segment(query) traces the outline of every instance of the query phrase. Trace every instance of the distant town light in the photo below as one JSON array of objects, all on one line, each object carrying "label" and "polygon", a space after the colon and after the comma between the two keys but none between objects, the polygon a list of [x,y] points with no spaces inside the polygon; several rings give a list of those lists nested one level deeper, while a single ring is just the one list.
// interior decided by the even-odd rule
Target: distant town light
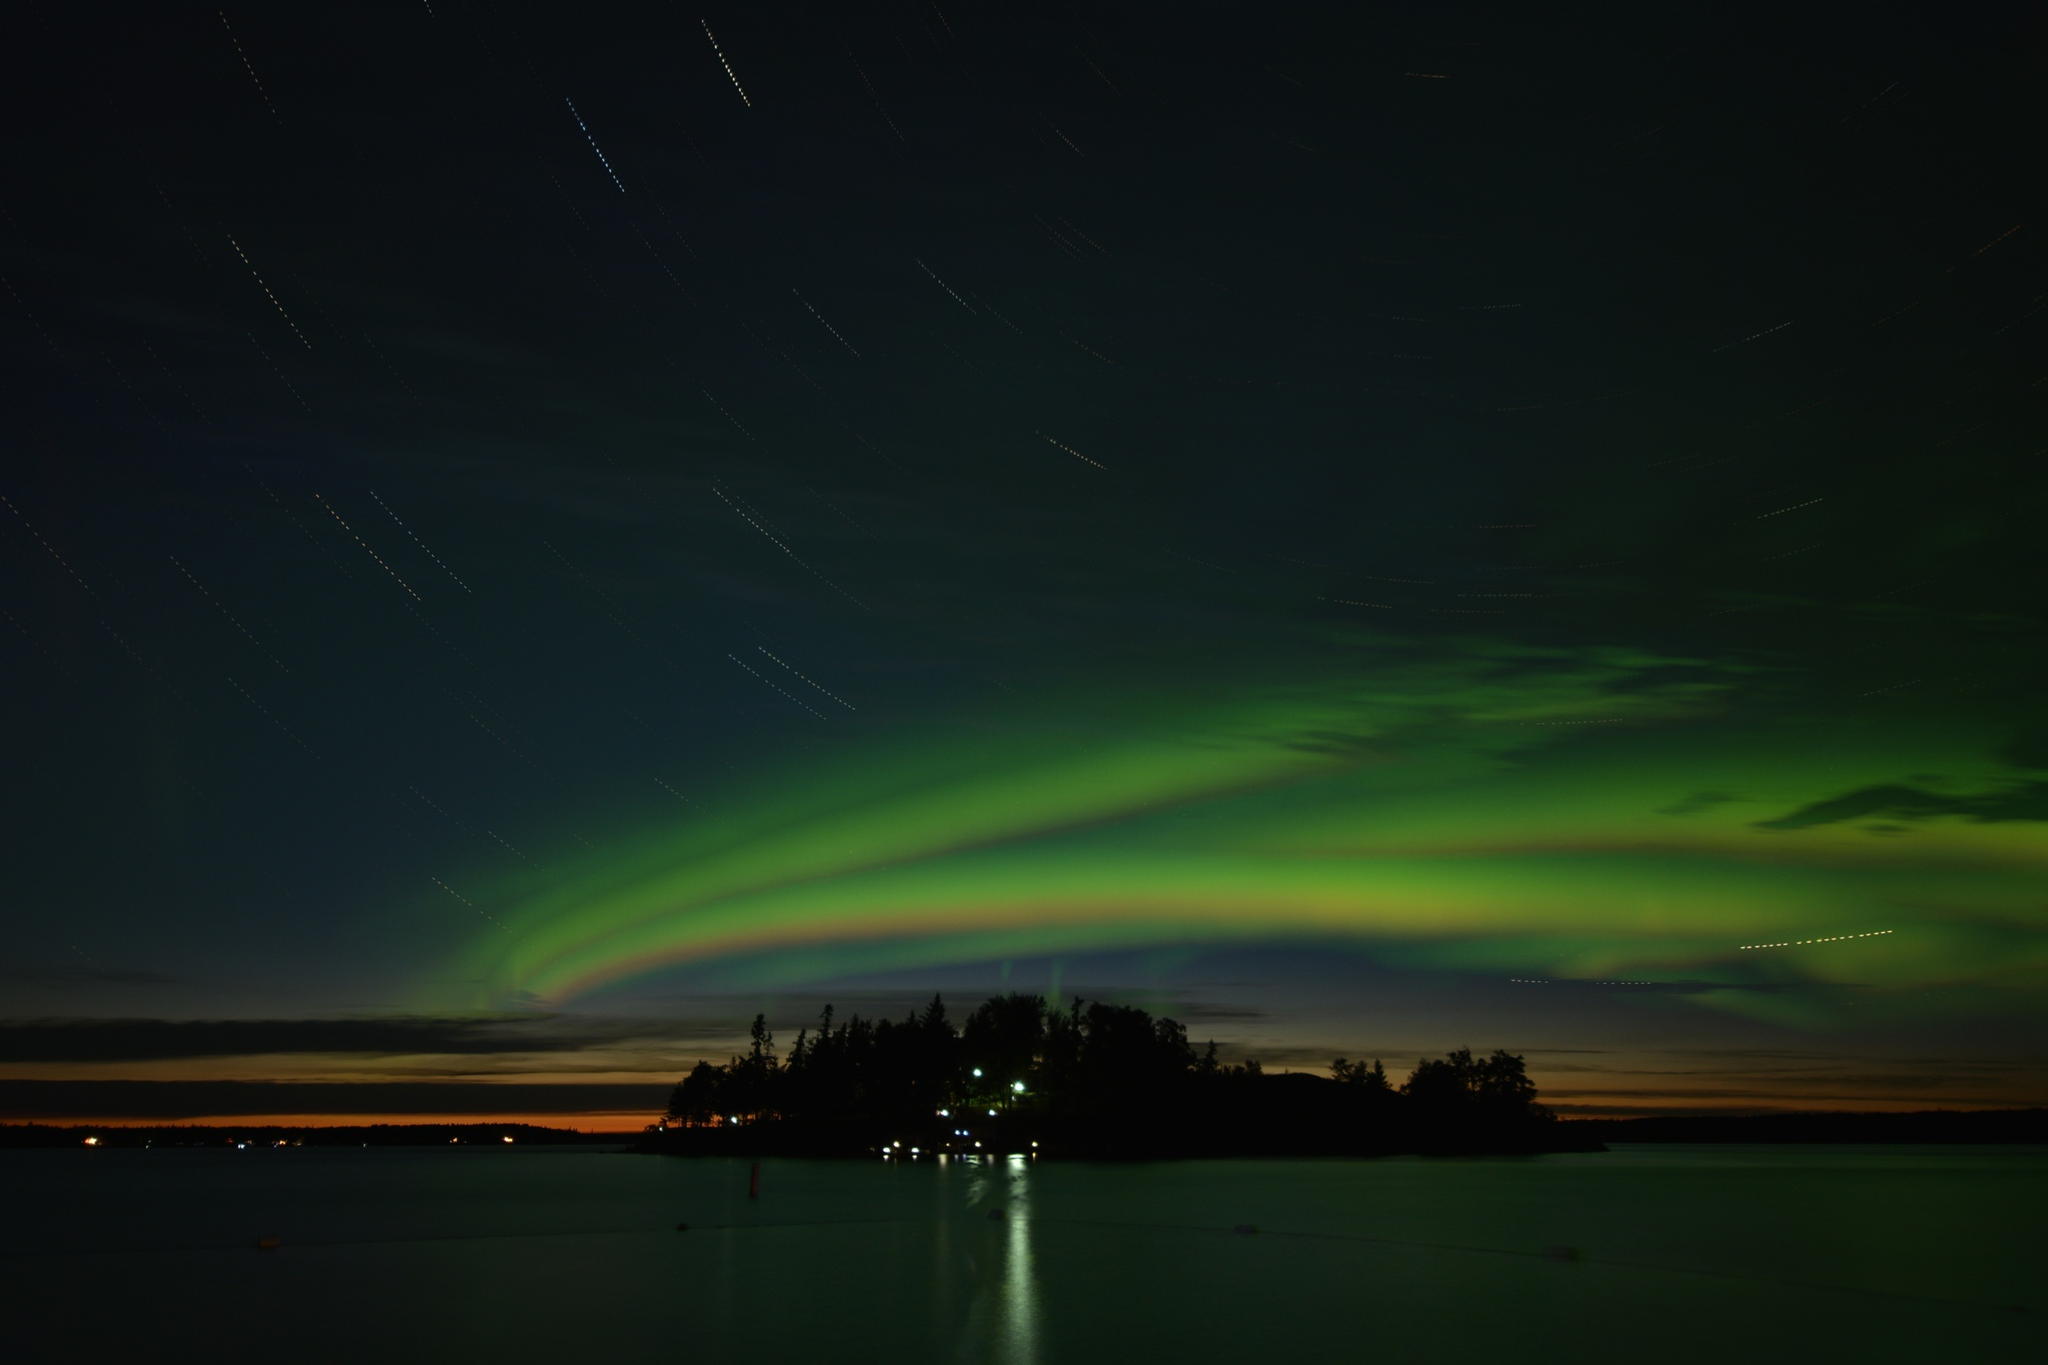
[{"label": "distant town light", "polygon": [[987,1111],[989,1116],[996,1116],[998,1110],[991,1108]]},{"label": "distant town light", "polygon": [[98,1146],[101,1140],[96,1136],[88,1136],[83,1141],[83,1145],[92,1146]]},{"label": "distant town light", "polygon": [[506,1135],[501,1138],[503,1143],[510,1144],[515,1141],[514,1136]]},{"label": "distant town light", "polygon": [[1012,1091],[1016,1093],[1024,1093],[1026,1088],[1023,1081],[1019,1080],[1012,1083]]},{"label": "distant town light", "polygon": [[950,1117],[950,1109],[946,1108],[942,1108],[936,1111],[938,1116],[946,1117]]},{"label": "distant town light", "polygon": [[976,1067],[972,1069],[972,1075],[977,1078],[982,1077],[983,1073],[981,1068]]}]

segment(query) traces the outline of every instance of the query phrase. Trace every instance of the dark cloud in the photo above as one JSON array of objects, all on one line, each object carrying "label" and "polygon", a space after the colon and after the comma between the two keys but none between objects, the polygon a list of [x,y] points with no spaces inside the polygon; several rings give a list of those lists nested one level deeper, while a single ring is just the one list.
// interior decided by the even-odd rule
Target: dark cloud
[{"label": "dark cloud", "polygon": [[[699,1014],[720,1019],[718,1027],[702,1027],[701,1033],[722,1037],[744,1037],[746,1022],[757,1012],[765,1012],[776,1035],[793,1034],[800,1027],[815,1028],[825,1004],[832,1005],[836,1024],[843,1025],[856,1013],[871,1020],[900,1019],[908,1012],[922,1013],[937,993],[956,1029],[986,1000],[1013,992],[1040,996],[1052,1006],[1065,1008],[1076,994],[1086,1001],[1136,1005],[1187,1024],[1202,1021],[1251,1021],[1270,1017],[1270,1011],[1252,1006],[1204,999],[1180,1000],[1154,986],[1067,983],[1055,1000],[1047,990],[1014,985],[998,992],[983,988],[949,991],[872,988],[822,990],[810,998],[764,1000],[758,995],[692,993],[686,996],[645,996],[645,1000],[685,1002]],[[682,1032],[674,1029],[647,1029],[637,1036],[649,1038]],[[1242,986],[1239,982],[1203,983],[1207,985]]]},{"label": "dark cloud", "polygon": [[[12,298],[6,440],[22,450],[0,547],[13,576],[4,672],[15,731],[11,952],[186,969],[183,984],[83,969],[0,981],[0,1056],[88,1067],[262,1053],[380,1057],[376,1075],[422,1080],[735,1047],[764,1008],[786,1050],[824,1002],[900,1020],[931,988],[861,998],[812,983],[890,976],[901,961],[985,982],[985,963],[943,961],[963,920],[842,937],[827,888],[740,950],[715,947],[712,908],[646,926],[688,958],[595,997],[663,1024],[413,1018],[252,1022],[251,1016],[441,1011],[509,997],[523,1016],[574,1006],[531,935],[607,964],[606,936],[702,849],[738,867],[815,865],[878,831],[956,771],[989,782],[989,825],[1047,837],[928,865],[965,916],[1068,838],[1103,856],[1100,895],[1173,841],[1228,857],[1270,850],[1268,818],[1335,831],[1377,799],[1435,844],[1506,853],[1527,834],[1501,777],[1576,811],[1572,853],[1516,852],[1617,891],[1613,941],[1661,952],[1640,908],[1690,874],[1678,851],[1644,854],[1633,821],[1661,795],[1673,842],[1742,801],[1840,757],[1925,794],[1984,787],[1905,774],[1977,771],[1980,727],[2013,736],[2011,779],[2048,779],[2048,738],[2027,687],[2041,660],[2032,525],[2048,465],[2030,458],[2033,231],[2001,237],[2009,158],[1980,130],[2011,126],[2034,47],[1963,26],[1930,51],[1918,23],[1861,22],[1761,45],[1666,16],[1561,35],[1523,6],[1444,84],[1358,69],[1357,54],[1401,52],[1410,17],[1359,6],[1303,6],[1240,99],[1213,97],[1241,35],[1099,6],[1083,71],[1064,10],[1012,5],[942,62],[886,48],[861,6],[739,7],[718,36],[768,98],[754,118],[719,78],[676,83],[667,44],[573,23],[489,40],[509,71],[536,60],[543,98],[509,98],[497,61],[452,61],[416,8],[282,6],[249,43],[259,91],[219,30],[157,7],[103,42],[84,6],[44,10],[46,49],[96,53],[90,100],[65,62],[16,63],[24,100],[67,111],[10,139]],[[1363,904],[1341,952],[1246,907],[1234,934],[1167,928],[1250,985],[1185,984],[1185,962],[1102,965],[1109,921],[1012,939],[1063,956],[1049,994],[1138,1000],[1203,1034],[1401,1037],[1455,1045],[1468,972],[1408,963]],[[1753,1038],[1791,1023],[1650,1008],[1723,983],[1498,987],[1534,1036]],[[1298,785],[1189,811],[1064,783],[1098,760],[1148,790],[1155,747],[1217,763],[1280,745]],[[1942,993],[1898,998],[1901,1020],[2008,964],[1996,918],[1925,968]],[[1513,969],[1536,976],[1602,923],[1601,891],[1559,922],[1532,911]],[[1989,905],[1965,850],[1914,883],[1912,914],[1931,923]],[[1303,897],[1373,871],[1332,842],[1298,850]],[[1855,894],[1861,870],[1753,870],[1791,899]],[[1839,232],[1844,197],[1880,181],[1901,217]],[[684,161],[745,191],[665,210]],[[559,99],[597,70],[610,93],[585,106],[616,182]],[[624,1000],[627,991],[750,981],[758,994]],[[1058,989],[1119,970],[1151,990]],[[1586,222],[1620,225],[1600,252],[1584,250]],[[648,291],[697,300],[681,326]],[[1478,863],[1416,847],[1455,878]],[[1450,94],[1450,122],[1405,111]],[[1611,774],[1644,784],[1610,811]],[[1993,1047],[2011,1033],[1957,1010]],[[1385,782],[1332,776],[1377,761]]]},{"label": "dark cloud", "polygon": [[1880,816],[1895,820],[1918,820],[1955,815],[1977,822],[2048,821],[2048,782],[2027,782],[1994,792],[1949,796],[1903,785],[1875,785],[1816,802],[1772,819],[1754,822],[1756,828],[1790,830]]},{"label": "dark cloud", "polygon": [[[1699,1058],[1740,1063],[1817,1063],[1860,1066],[1893,1065],[1951,1070],[1973,1067],[1997,1071],[2007,1070],[2013,1063],[2007,1060],[1917,1054],[1875,1055],[1856,1053],[1818,1053],[1788,1049],[1766,1048],[1701,1048],[1663,1048],[1651,1055],[1679,1058]],[[2031,1065],[2048,1066],[2048,1058],[2028,1055],[2020,1059]]]},{"label": "dark cloud", "polygon": [[449,1018],[415,1017],[277,1020],[45,1019],[0,1021],[0,1062],[83,1062],[142,1061],[263,1054],[317,1054],[388,1055],[564,1052],[624,1042],[731,1030],[695,1021],[667,1022],[585,1016],[543,1016],[527,1018]]},{"label": "dark cloud", "polygon": [[1692,979],[1650,980],[1646,979],[1562,978],[1511,978],[1511,984],[1525,984],[1582,991],[1594,990],[1638,994],[1692,994],[1705,992],[1748,991],[1773,993],[1788,991],[1812,992],[1861,988],[1845,983],[1731,981]]},{"label": "dark cloud", "polygon": [[1674,1118],[1739,1118],[1778,1115],[1803,1116],[1815,1113],[1815,1105],[1782,1104],[1679,1105],[1632,1103],[1591,1103],[1557,1102],[1544,1100],[1545,1107],[1562,1117],[1570,1119],[1631,1119],[1643,1117]]},{"label": "dark cloud", "polygon": [[1222,1021],[1249,1021],[1270,1018],[1270,1011],[1246,1006],[1199,1001],[1184,1002],[1170,1013],[1182,1023]]},{"label": "dark cloud", "polygon": [[1327,755],[1347,759],[1362,758],[1385,743],[1384,737],[1352,734],[1339,731],[1319,730],[1303,732],[1287,741],[1287,747],[1300,751]]},{"label": "dark cloud", "polygon": [[23,986],[57,988],[87,985],[158,986],[174,984],[177,978],[162,972],[143,969],[92,966],[80,964],[57,964],[38,966],[19,966],[0,969],[0,982]]},{"label": "dark cloud", "polygon": [[67,1118],[193,1119],[242,1115],[289,1114],[349,1115],[456,1114],[476,1116],[613,1112],[658,1114],[666,1102],[668,1086],[612,1083],[510,1084],[439,1082],[106,1081],[0,1080],[0,1116],[10,1119]]},{"label": "dark cloud", "polygon": [[[1375,1057],[1386,1059],[1403,1055],[1390,1052],[1380,1053],[1354,1047],[1328,1047],[1319,1049],[1312,1046],[1272,1047],[1227,1044],[1218,1040],[1218,1059],[1225,1064],[1234,1064],[1249,1059],[1256,1059],[1266,1072],[1305,1072],[1321,1075],[1328,1074],[1331,1062],[1338,1057],[1355,1058],[1368,1061]],[[1387,1061],[1389,1077],[1397,1084],[1413,1065],[1412,1061],[1399,1068],[1391,1061]]]},{"label": "dark cloud", "polygon": [[[1797,1098],[1811,1102],[1810,1107],[1832,1107],[1845,1102],[1936,1104],[1963,1102],[2010,1107],[2032,1107],[2042,1104],[2040,1092],[1976,1093],[1900,1093],[1920,1078],[1905,1078],[1900,1083],[1861,1077],[1845,1078],[1841,1088],[1818,1082],[1802,1087]],[[1626,1112],[1641,1113],[1654,1106],[1661,1113],[1663,1103],[1674,1101],[1707,1101],[1754,1105],[1760,1110],[1781,1096],[1760,1092],[1746,1084],[1747,1077],[1729,1076],[1726,1084],[1683,1087],[1602,1087],[1597,1090],[1574,1092],[1588,1103],[1635,1101]],[[1583,1102],[1563,1101],[1552,1106],[1562,1112],[1584,1108]],[[1938,1091],[1947,1088],[1939,1083],[1929,1088]],[[1856,1088],[1849,1088],[1852,1078]]]},{"label": "dark cloud", "polygon": [[633,1003],[657,1007],[685,1007],[700,1019],[718,1021],[697,1026],[705,1033],[744,1038],[749,1021],[757,1013],[765,1013],[770,1027],[779,1034],[817,1026],[820,1014],[828,1004],[832,1007],[836,1024],[845,1024],[855,1013],[872,1021],[899,1020],[910,1012],[922,1013],[936,993],[956,1025],[992,992],[985,990],[955,991],[901,988],[829,988],[805,995],[692,991],[685,993],[646,993],[633,997]]},{"label": "dark cloud", "polygon": [[1655,813],[1670,816],[1683,816],[1697,813],[1739,798],[1729,794],[1710,791],[1700,791],[1686,796],[1666,807],[1658,808]]},{"label": "dark cloud", "polygon": [[2000,750],[2000,756],[2013,765],[2025,768],[2048,769],[2048,728],[2024,731],[2010,739]]}]

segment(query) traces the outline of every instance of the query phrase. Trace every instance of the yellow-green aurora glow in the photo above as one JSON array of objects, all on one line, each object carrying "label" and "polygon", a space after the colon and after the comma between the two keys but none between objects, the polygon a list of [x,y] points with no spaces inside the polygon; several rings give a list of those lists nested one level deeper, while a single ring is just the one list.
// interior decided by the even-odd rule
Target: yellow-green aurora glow
[{"label": "yellow-green aurora glow", "polygon": [[[1979,808],[2018,776],[1992,757],[1999,735],[1890,715],[1742,723],[1731,718],[1745,689],[1772,685],[1751,671],[1618,649],[1549,651],[1473,641],[1426,664],[1387,662],[1342,685],[1240,681],[1228,701],[1167,708],[1072,706],[1091,723],[1061,725],[1059,707],[1015,708],[999,725],[935,722],[822,759],[789,762],[714,811],[614,837],[553,872],[489,885],[483,901],[506,927],[478,935],[461,975],[486,983],[472,1009],[533,1000],[560,1007],[667,967],[788,949],[784,985],[827,973],[838,945],[872,968],[1197,941],[1347,943],[1390,964],[1508,977],[1666,982],[1700,1005],[1814,1025],[1877,999],[1898,1015],[2004,1005],[2041,984],[2048,957],[2040,936],[2048,846],[2034,825]],[[1884,792],[1916,775],[1922,798],[1957,810],[1885,820]],[[1879,930],[1887,935],[1752,953],[1741,944]]]},{"label": "yellow-green aurora glow", "polygon": [[[737,100],[691,15],[488,34],[405,7],[268,6],[245,72],[220,34],[151,6],[108,45],[93,7],[52,7],[16,74],[65,117],[22,122],[9,177],[7,480],[0,482],[11,766],[0,1118],[427,1113],[573,1114],[637,1129],[699,1058],[722,1062],[760,1014],[788,1045],[822,1010],[895,1020],[939,994],[958,1017],[1004,990],[1140,1006],[1269,1069],[1508,1047],[1560,1111],[2048,1103],[2048,625],[2041,603],[2043,253],[2008,130],[2027,127],[2039,42],[1986,7],[1874,7],[1760,44],[1653,5],[1616,24],[1561,26],[1533,6],[1486,6],[1449,27],[1383,5],[1295,5],[1246,64],[1240,27],[1127,7],[988,6],[892,44],[863,6],[736,6],[712,22],[757,108]],[[710,67],[679,74],[667,21]],[[91,52],[93,96],[58,54]]]}]

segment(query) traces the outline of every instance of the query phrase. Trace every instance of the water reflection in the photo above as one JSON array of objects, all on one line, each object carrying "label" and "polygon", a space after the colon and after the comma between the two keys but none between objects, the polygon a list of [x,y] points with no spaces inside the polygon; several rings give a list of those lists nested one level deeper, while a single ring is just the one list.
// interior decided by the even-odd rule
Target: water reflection
[{"label": "water reflection", "polygon": [[1006,1157],[1004,1171],[1007,1199],[1005,1214],[1007,1233],[1001,1285],[1003,1313],[1000,1358],[1006,1362],[1036,1362],[1038,1358],[1037,1332],[1039,1309],[1037,1281],[1033,1262],[1029,1159],[1019,1154]]},{"label": "water reflection", "polygon": [[1031,1189],[1032,1167],[1029,1157],[1014,1154],[1005,1158],[967,1157],[959,1163],[970,1173],[966,1191],[966,1207],[990,1225],[980,1242],[982,1257],[968,1257],[979,1284],[967,1320],[967,1336],[960,1355],[963,1360],[994,1360],[1009,1365],[1035,1365],[1039,1360],[1040,1290],[1034,1256]]}]

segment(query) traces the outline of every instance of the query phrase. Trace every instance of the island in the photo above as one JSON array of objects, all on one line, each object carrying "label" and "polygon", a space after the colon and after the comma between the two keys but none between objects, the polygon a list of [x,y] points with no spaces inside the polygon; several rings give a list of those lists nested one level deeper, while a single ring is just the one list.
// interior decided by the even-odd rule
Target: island
[{"label": "island", "polygon": [[1420,1062],[1402,1083],[1392,1082],[1382,1063],[1335,1059],[1328,1076],[1264,1072],[1256,1060],[1224,1065],[1213,1041],[1198,1053],[1180,1022],[1132,1007],[1075,999],[1063,1009],[1036,995],[1014,993],[985,1000],[956,1028],[940,996],[902,1020],[835,1019],[832,1006],[780,1056],[764,1016],[755,1016],[749,1051],[720,1066],[701,1061],[674,1089],[665,1116],[647,1129],[636,1151],[677,1156],[832,1156],[907,1159],[938,1155],[1105,1159],[1491,1154],[1605,1150],[1600,1142],[1571,1132],[1538,1103],[1522,1057],[1501,1050],[1480,1058],[1466,1048]]}]

